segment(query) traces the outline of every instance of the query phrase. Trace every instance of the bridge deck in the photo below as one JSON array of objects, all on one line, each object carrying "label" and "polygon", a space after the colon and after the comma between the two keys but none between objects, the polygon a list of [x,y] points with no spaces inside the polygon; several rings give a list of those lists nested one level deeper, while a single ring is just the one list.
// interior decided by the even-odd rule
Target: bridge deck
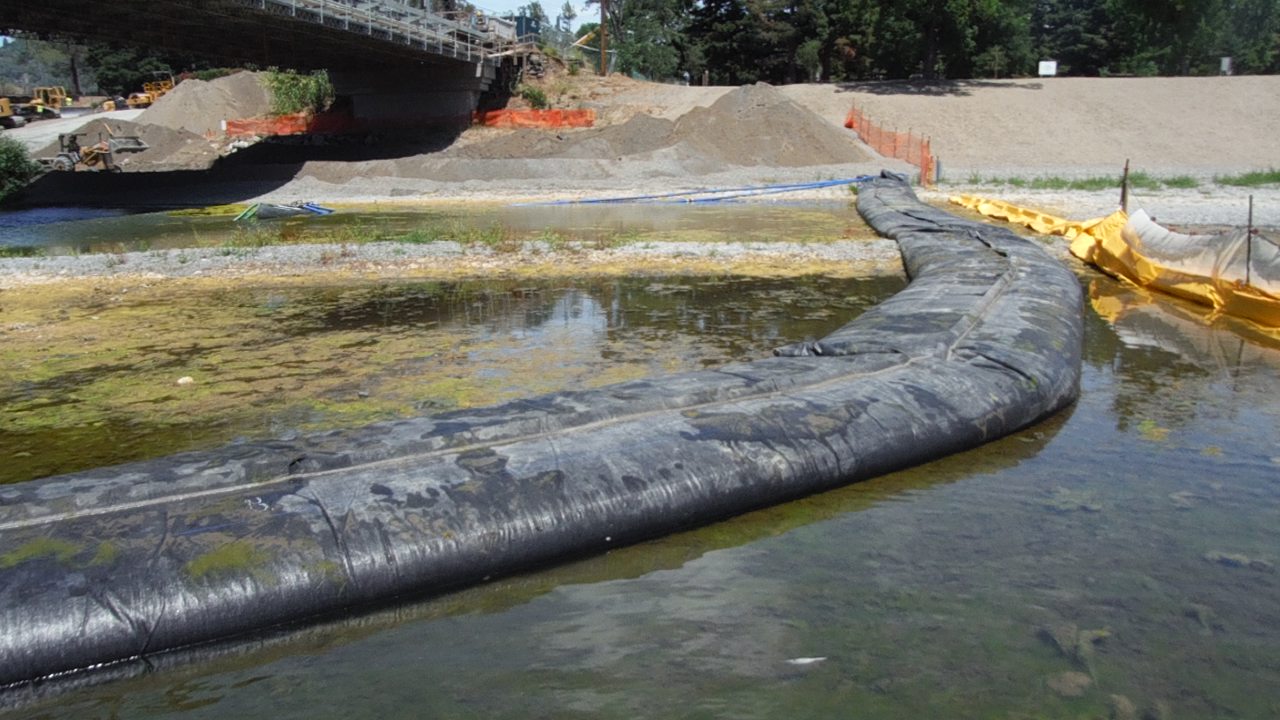
[{"label": "bridge deck", "polygon": [[43,35],[57,35],[151,47],[204,56],[221,61],[296,68],[361,69],[428,64],[496,63],[519,45],[510,23],[470,13],[453,13],[453,18],[392,0],[134,0],[43,0],[0,4],[0,30],[22,30]]}]

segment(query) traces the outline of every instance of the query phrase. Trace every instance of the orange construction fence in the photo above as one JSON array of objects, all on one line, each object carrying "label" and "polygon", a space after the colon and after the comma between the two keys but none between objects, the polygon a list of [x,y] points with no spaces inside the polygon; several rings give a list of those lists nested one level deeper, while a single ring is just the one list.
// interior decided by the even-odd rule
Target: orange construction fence
[{"label": "orange construction fence", "polygon": [[534,110],[513,110],[503,109],[473,113],[473,121],[477,124],[490,127],[513,128],[561,128],[565,127],[588,128],[594,125],[596,111],[589,109],[572,110],[562,109]]},{"label": "orange construction fence", "polygon": [[850,109],[845,121],[845,127],[854,130],[861,140],[881,155],[902,160],[920,169],[921,184],[929,186],[936,180],[938,160],[931,152],[930,138],[916,135],[910,131],[904,133],[893,130],[885,130],[870,120],[865,113],[855,106]]},{"label": "orange construction fence", "polygon": [[227,120],[225,124],[225,132],[228,137],[260,137],[305,134],[335,134],[356,130],[358,123],[349,114],[338,112],[308,113],[304,112],[271,117]]}]

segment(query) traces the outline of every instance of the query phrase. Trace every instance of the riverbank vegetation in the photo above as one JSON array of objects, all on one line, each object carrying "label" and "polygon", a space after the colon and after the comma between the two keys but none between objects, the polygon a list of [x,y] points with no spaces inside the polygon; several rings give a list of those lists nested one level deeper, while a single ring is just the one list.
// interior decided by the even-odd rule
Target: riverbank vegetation
[{"label": "riverbank vegetation", "polygon": [[40,166],[31,159],[27,151],[20,143],[13,139],[5,136],[0,136],[0,202],[4,201],[8,196],[18,191],[40,172]]},{"label": "riverbank vegetation", "polygon": [[698,79],[706,72],[712,85],[736,85],[761,81],[773,83],[917,78],[985,78],[1036,75],[1039,60],[1057,60],[1059,74],[1082,76],[1135,75],[1217,75],[1221,69],[1221,56],[1232,57],[1232,73],[1280,73],[1280,6],[1272,0],[1193,0],[1178,3],[1129,0],[907,0],[893,3],[877,0],[615,0],[609,3],[610,46],[617,50],[618,71],[659,78],[680,76],[685,70]]}]

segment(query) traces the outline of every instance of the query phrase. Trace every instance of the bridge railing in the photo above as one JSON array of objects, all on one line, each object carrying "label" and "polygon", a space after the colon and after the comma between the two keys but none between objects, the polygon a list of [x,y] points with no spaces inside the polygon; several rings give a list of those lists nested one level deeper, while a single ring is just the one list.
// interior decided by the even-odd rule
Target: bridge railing
[{"label": "bridge railing", "polygon": [[243,5],[268,13],[285,15],[297,19],[376,38],[427,52],[470,62],[482,62],[495,52],[489,35],[480,27],[477,18],[462,22],[400,3],[374,0],[239,0]]}]

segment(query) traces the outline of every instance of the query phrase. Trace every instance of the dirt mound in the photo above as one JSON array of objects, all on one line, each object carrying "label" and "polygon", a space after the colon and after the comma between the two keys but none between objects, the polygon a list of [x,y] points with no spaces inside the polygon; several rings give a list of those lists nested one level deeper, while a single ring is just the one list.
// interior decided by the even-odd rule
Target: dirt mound
[{"label": "dirt mound", "polygon": [[857,145],[852,134],[794,102],[770,85],[760,83],[753,86],[745,86],[724,96],[707,108],[695,108],[676,121],[672,139],[706,156],[736,165],[760,165],[794,167],[865,162],[869,158]]},{"label": "dirt mound", "polygon": [[192,79],[184,81],[137,117],[139,122],[192,132],[199,135],[221,134],[221,121],[256,117],[267,114],[271,106],[271,96],[256,73],[240,72],[208,82]]},{"label": "dirt mound", "polygon": [[[114,160],[127,171],[201,170],[209,168],[219,156],[216,146],[204,138],[189,131],[116,119],[94,119],[72,131],[82,135],[79,139],[81,146],[88,146],[114,136],[137,136],[150,147],[141,153],[116,154]],[[59,144],[55,141],[34,154],[35,157],[55,157],[59,150]]]},{"label": "dirt mound", "polygon": [[552,132],[536,129],[520,129],[462,146],[448,154],[475,159],[558,158],[567,159],[599,159],[623,157],[652,151],[674,144],[670,137],[675,125],[671,122],[645,115],[638,115],[623,124],[585,130]]},{"label": "dirt mound", "polygon": [[521,130],[466,144],[450,154],[479,159],[550,158],[573,159],[617,159],[672,148],[720,166],[768,165],[793,167],[866,162],[868,157],[859,147],[851,133],[805,109],[765,83],[739,88],[724,95],[709,107],[696,107],[674,122],[642,113],[621,124],[581,131],[548,132],[541,130]]}]

